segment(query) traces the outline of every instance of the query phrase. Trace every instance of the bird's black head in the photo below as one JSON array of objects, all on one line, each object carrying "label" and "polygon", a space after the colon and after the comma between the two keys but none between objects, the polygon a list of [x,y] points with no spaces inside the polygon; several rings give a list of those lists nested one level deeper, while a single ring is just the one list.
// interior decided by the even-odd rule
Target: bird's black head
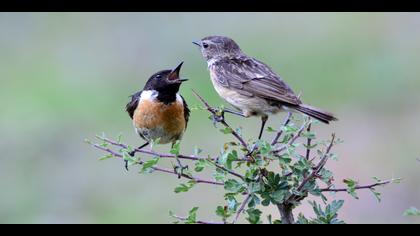
[{"label": "bird's black head", "polygon": [[156,90],[159,94],[158,99],[165,102],[171,102],[176,100],[176,95],[179,90],[180,86],[183,82],[187,81],[187,79],[181,79],[179,75],[183,62],[181,62],[178,66],[171,70],[163,70],[156,73],[151,76],[148,80],[143,90]]}]

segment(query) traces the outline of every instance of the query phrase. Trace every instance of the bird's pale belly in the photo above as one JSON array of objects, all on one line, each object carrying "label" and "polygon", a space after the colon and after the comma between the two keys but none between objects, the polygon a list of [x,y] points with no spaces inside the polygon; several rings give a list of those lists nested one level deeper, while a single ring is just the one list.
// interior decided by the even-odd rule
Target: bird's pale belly
[{"label": "bird's pale belly", "polygon": [[215,89],[220,96],[230,104],[236,108],[242,111],[243,115],[247,117],[256,115],[260,116],[264,116],[270,114],[274,114],[281,111],[281,106],[274,106],[270,104],[267,100],[253,96],[253,97],[243,95],[233,90],[227,88],[218,84],[217,81],[212,80]]},{"label": "bird's pale belly", "polygon": [[133,124],[138,134],[149,141],[159,139],[161,144],[171,143],[182,138],[186,125],[184,114],[184,109],[183,104],[177,101],[170,104],[165,104],[160,102],[145,100],[139,102],[138,106],[133,117]]}]

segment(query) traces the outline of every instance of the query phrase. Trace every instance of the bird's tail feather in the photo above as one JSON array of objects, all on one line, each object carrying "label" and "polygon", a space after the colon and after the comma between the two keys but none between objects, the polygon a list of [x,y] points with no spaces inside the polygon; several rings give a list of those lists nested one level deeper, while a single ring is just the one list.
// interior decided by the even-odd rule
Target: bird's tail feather
[{"label": "bird's tail feather", "polygon": [[310,106],[306,104],[300,104],[299,106],[295,107],[294,108],[294,109],[303,113],[318,120],[327,124],[329,124],[330,121],[333,121],[338,120],[332,113],[324,111],[320,109]]}]

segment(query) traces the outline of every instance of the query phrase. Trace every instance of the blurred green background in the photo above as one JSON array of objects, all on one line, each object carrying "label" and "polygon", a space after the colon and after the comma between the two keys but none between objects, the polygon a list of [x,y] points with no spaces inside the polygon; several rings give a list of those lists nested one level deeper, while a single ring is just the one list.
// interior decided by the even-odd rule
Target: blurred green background
[{"label": "blurred green background", "polygon": [[[410,205],[420,208],[420,162],[415,159],[420,157],[420,76],[420,14],[416,13],[0,13],[0,151],[0,223],[167,223],[172,221],[168,214],[169,209],[183,216],[194,206],[201,206],[198,214],[200,218],[215,219],[215,206],[223,201],[220,189],[212,186],[198,186],[188,193],[176,194],[172,191],[179,182],[174,176],[157,173],[150,175],[139,175],[133,166],[130,172],[124,171],[122,160],[97,161],[101,153],[83,142],[85,138],[91,139],[102,132],[114,137],[122,133],[125,141],[135,146],[142,142],[135,134],[124,108],[130,94],[142,88],[147,78],[156,71],[173,67],[183,60],[182,75],[191,80],[182,87],[182,93],[191,106],[199,104],[190,92],[193,87],[215,105],[224,103],[212,88],[205,62],[191,41],[210,35],[225,35],[234,38],[246,53],[266,62],[286,80],[296,92],[302,92],[302,100],[338,114],[340,121],[328,126],[322,125],[317,126],[318,137],[326,139],[333,131],[346,142],[335,148],[341,161],[328,163],[335,172],[338,186],[344,177],[351,177],[363,183],[371,182],[372,175],[382,178],[403,177],[402,184],[378,188],[383,194],[383,201],[379,204],[369,191],[360,192],[360,200],[354,200],[343,193],[335,197],[347,199],[340,215],[347,223],[419,223],[420,219],[401,216]],[[197,144],[207,153],[216,154],[226,137],[212,127],[205,111],[194,111],[181,148],[185,154],[191,153]],[[242,119],[229,117],[232,123],[245,127],[244,135],[251,137],[256,135],[260,122],[258,118]],[[285,115],[279,114],[270,120],[270,126],[277,127]],[[311,215],[311,209],[305,205],[296,210]],[[267,212],[277,216],[276,209],[263,209]],[[164,145],[157,150],[166,151],[170,148]]]}]

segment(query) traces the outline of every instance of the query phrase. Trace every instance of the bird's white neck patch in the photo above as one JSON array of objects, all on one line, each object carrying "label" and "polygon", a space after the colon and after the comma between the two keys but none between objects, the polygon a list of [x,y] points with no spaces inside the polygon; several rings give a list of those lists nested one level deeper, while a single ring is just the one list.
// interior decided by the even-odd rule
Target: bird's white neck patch
[{"label": "bird's white neck patch", "polygon": [[176,99],[177,103],[179,103],[183,104],[183,100],[180,94],[177,93],[176,95]]},{"label": "bird's white neck patch", "polygon": [[[140,100],[141,101],[146,101],[144,100],[151,101],[156,100],[158,96],[158,91],[154,90],[145,90],[141,93]],[[182,104],[183,102],[183,100],[180,94],[178,92],[176,95],[176,102]]]},{"label": "bird's white neck patch", "polygon": [[141,93],[140,100],[154,100],[156,99],[158,95],[158,91],[154,90],[145,90]]}]

